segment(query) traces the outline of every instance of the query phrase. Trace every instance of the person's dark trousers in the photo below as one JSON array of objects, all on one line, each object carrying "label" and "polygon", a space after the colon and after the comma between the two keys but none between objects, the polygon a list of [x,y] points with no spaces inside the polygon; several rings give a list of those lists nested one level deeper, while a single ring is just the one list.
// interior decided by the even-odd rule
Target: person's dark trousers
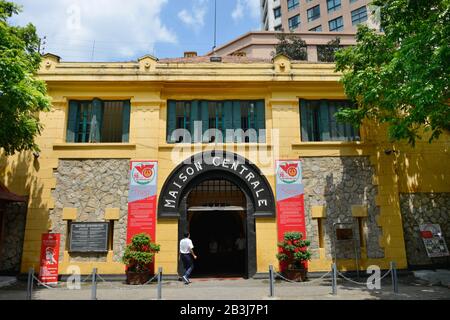
[{"label": "person's dark trousers", "polygon": [[188,279],[189,279],[194,267],[193,259],[191,254],[181,254],[181,258],[185,271],[184,275],[182,275]]}]

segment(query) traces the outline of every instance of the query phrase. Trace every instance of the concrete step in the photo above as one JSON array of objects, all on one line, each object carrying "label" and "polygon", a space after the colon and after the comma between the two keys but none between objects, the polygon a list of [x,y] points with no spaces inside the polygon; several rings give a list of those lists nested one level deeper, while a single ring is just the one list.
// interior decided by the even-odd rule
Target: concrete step
[{"label": "concrete step", "polygon": [[441,285],[445,287],[450,287],[450,270],[443,269],[439,269],[437,270],[421,270],[413,271],[414,277],[429,284],[427,285]]}]

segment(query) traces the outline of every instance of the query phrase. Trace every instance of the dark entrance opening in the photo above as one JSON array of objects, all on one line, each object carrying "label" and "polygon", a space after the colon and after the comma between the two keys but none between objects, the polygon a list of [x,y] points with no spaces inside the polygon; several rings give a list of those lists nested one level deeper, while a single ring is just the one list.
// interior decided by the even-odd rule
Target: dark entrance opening
[{"label": "dark entrance opening", "polygon": [[238,277],[244,277],[246,268],[245,250],[245,246],[239,246],[239,241],[245,241],[244,219],[243,215],[232,211],[212,211],[208,212],[190,212],[188,217],[189,221],[189,227],[191,234],[191,239],[196,245],[195,251],[199,258],[196,262],[195,269],[193,276]]},{"label": "dark entrance opening", "polygon": [[[189,231],[191,227],[195,229],[195,222],[193,218],[195,215],[199,226],[207,224],[203,214],[197,214],[193,212],[202,212],[213,216],[217,211],[228,216],[227,220],[236,215],[236,210],[244,221],[245,230],[243,238],[234,245],[244,247],[244,278],[252,278],[257,273],[256,226],[255,219],[263,217],[275,218],[275,201],[271,187],[264,175],[254,164],[240,155],[222,150],[213,150],[206,152],[195,154],[178,165],[164,183],[158,203],[158,219],[178,219],[178,242],[182,239],[185,232]],[[213,274],[220,274],[210,268],[200,267],[203,272]],[[184,274],[184,270],[180,259],[178,265],[178,275]],[[201,257],[195,261],[196,267],[192,275],[195,276]],[[239,229],[238,224],[230,225],[230,229],[235,230]],[[194,236],[201,239],[206,237],[201,233]],[[198,243],[193,243],[196,248],[203,245]],[[190,226],[190,220],[194,221]]]},{"label": "dark entrance opening", "polygon": [[187,225],[198,257],[192,277],[245,277],[247,269],[247,249],[246,197],[239,187],[225,179],[216,178],[203,181],[193,188],[186,200],[187,212]]}]

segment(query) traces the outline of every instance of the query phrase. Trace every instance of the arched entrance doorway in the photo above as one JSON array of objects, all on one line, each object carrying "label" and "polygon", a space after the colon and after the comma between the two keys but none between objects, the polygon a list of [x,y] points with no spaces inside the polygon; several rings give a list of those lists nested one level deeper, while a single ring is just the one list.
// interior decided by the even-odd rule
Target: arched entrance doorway
[{"label": "arched entrance doorway", "polygon": [[[199,256],[193,276],[203,273],[210,276],[235,275],[242,275],[246,277],[253,277],[256,272],[256,240],[255,217],[275,217],[275,203],[272,190],[267,180],[257,167],[245,158],[233,153],[228,153],[221,150],[197,154],[186,160],[175,169],[165,182],[160,194],[158,208],[158,219],[178,219],[179,232],[178,241],[182,238],[184,233],[188,231],[192,233],[192,237]],[[214,239],[209,239],[213,233],[217,234],[217,242],[223,241],[222,247],[217,243],[217,250],[228,250],[229,255],[224,255],[223,259],[236,261],[237,253],[233,251],[233,245],[237,252],[238,246],[243,247],[243,263],[235,262],[219,266],[223,262],[219,258],[212,259],[215,249]],[[201,262],[200,251],[208,258]],[[179,261],[179,274],[183,269]]]},{"label": "arched entrance doorway", "polygon": [[211,179],[204,181],[192,189],[187,199],[187,221],[192,240],[196,247],[195,252],[199,258],[196,262],[194,276],[246,277],[248,254],[247,249],[246,198],[240,188],[226,179]]}]

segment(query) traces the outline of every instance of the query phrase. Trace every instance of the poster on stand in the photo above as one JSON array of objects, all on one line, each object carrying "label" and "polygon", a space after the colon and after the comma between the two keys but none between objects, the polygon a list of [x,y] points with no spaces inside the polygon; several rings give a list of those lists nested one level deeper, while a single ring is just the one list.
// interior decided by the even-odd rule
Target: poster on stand
[{"label": "poster on stand", "polygon": [[58,284],[58,268],[59,260],[60,238],[60,234],[54,233],[43,233],[41,239],[40,269],[39,274],[39,281],[45,284]]},{"label": "poster on stand", "polygon": [[449,253],[447,245],[439,224],[425,224],[419,226],[422,239],[423,240],[428,257],[432,258],[449,256]]},{"label": "poster on stand", "polygon": [[[302,163],[298,160],[278,160],[276,163],[276,192],[277,214],[278,241],[283,241],[285,232],[301,232],[303,235],[303,239],[306,239],[305,213],[304,210],[304,187],[302,181]],[[282,270],[284,266],[280,265]]]},{"label": "poster on stand", "polygon": [[128,203],[127,244],[131,242],[132,237],[137,234],[144,233],[149,234],[153,242],[155,242],[156,232],[156,207],[158,163],[155,161],[131,161],[130,168],[130,179]]}]

